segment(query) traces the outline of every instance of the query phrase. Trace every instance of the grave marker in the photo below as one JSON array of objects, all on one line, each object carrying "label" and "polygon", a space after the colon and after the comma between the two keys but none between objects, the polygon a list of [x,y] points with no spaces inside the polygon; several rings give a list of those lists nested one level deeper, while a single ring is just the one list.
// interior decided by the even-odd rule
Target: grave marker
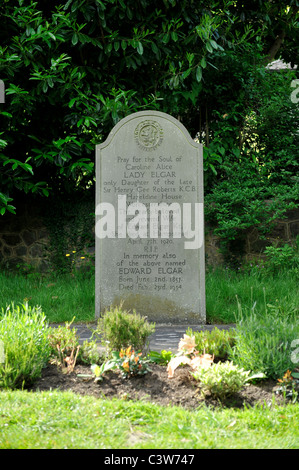
[{"label": "grave marker", "polygon": [[155,111],[143,111],[132,114],[123,119],[113,128],[106,141],[96,146],[96,318],[112,305],[119,305],[123,300],[123,307],[147,316],[149,321],[160,323],[194,324],[205,322],[205,277],[204,252],[203,183],[202,146],[194,142],[185,128],[179,121],[167,114]]}]

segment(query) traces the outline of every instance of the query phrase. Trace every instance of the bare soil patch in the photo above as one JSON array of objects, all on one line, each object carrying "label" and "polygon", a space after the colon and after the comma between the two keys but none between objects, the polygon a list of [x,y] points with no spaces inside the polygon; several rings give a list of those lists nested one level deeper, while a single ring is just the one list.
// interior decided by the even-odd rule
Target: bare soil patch
[{"label": "bare soil patch", "polygon": [[119,398],[129,400],[145,400],[165,406],[178,405],[191,410],[196,408],[203,402],[214,408],[225,407],[243,408],[245,406],[253,406],[259,403],[264,404],[272,403],[274,396],[276,402],[281,404],[283,401],[281,396],[276,394],[277,382],[270,380],[265,380],[258,383],[248,385],[239,392],[227,397],[224,403],[209,396],[203,398],[200,389],[199,384],[190,373],[190,368],[186,366],[176,369],[174,377],[169,379],[167,373],[166,366],[151,364],[149,373],[141,376],[124,379],[118,370],[107,371],[104,375],[102,381],[95,383],[93,378],[84,378],[79,376],[83,374],[91,374],[90,367],[85,365],[76,365],[74,371],[66,375],[57,365],[49,364],[43,371],[42,376],[34,385],[28,388],[32,391],[58,390],[63,391],[70,391],[83,395],[89,395],[99,398]]}]

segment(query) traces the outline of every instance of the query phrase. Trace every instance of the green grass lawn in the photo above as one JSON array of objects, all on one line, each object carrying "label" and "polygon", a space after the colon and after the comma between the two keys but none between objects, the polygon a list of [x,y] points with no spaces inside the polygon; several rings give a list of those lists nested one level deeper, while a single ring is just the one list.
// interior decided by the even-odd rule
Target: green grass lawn
[{"label": "green grass lawn", "polygon": [[[280,406],[268,403],[253,408],[235,409],[221,408],[213,410],[203,406],[191,412],[179,407],[165,407],[143,401],[109,400],[77,395],[71,392],[61,392],[56,390],[49,392],[2,391],[0,393],[0,449],[7,449],[166,449],[295,449],[299,447],[299,403]],[[233,323],[238,309],[236,295],[244,312],[248,312],[256,301],[256,309],[262,312],[268,308],[267,303],[274,305],[279,314],[294,312],[299,303],[296,279],[286,273],[279,277],[245,275],[223,270],[206,273],[207,320],[212,323]],[[23,276],[1,273],[0,278],[0,307],[5,308],[6,304],[29,302],[31,306],[41,305],[49,322],[71,321],[75,316],[75,322],[86,322],[94,320],[94,276],[63,276],[42,277],[35,275]]]},{"label": "green grass lawn", "polygon": [[39,392],[35,393],[2,391],[0,395],[0,449],[7,449],[220,449],[295,449],[299,447],[299,404],[282,407],[267,405],[242,410],[226,409],[216,411],[203,407],[195,411],[188,411],[179,407],[164,407],[149,403],[118,400],[108,400],[76,395],[70,392]]},{"label": "green grass lawn", "polygon": [[59,276],[51,276],[44,277],[36,275],[32,276],[26,276],[1,273],[0,276],[0,307],[4,307],[11,302],[17,303],[23,303],[27,300],[30,305],[40,305],[48,318],[49,322],[61,322],[70,321],[75,317],[75,322],[84,322],[93,321],[95,313],[94,298],[95,300],[94,276],[79,276],[73,277],[69,275]]},{"label": "green grass lawn", "polygon": [[[234,323],[237,310],[237,297],[244,308],[250,309],[256,301],[256,309],[262,313],[265,309],[265,295],[267,303],[274,304],[283,311],[298,309],[299,302],[298,279],[286,272],[276,277],[239,274],[229,270],[220,269],[206,274],[206,301],[207,321],[211,323]],[[41,305],[50,323],[70,321],[75,317],[75,322],[88,322],[94,320],[94,275],[72,277],[68,275],[62,276],[42,277],[36,274],[27,276],[0,273],[0,307],[4,307],[11,302],[22,304],[26,298],[31,306]]]}]

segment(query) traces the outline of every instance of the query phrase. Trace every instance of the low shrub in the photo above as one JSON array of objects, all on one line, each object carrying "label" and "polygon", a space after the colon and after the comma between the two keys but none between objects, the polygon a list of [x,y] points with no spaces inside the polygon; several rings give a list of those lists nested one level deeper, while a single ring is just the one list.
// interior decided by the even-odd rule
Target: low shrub
[{"label": "low shrub", "polygon": [[209,366],[213,362],[214,358],[209,354],[205,354],[199,355],[199,353],[196,349],[195,338],[196,337],[185,334],[179,341],[178,350],[177,354],[173,355],[167,365],[168,378],[173,378],[175,370],[182,365],[187,365],[195,370],[199,367],[205,366]]},{"label": "low shrub", "polygon": [[70,355],[73,350],[77,348],[79,344],[79,340],[76,329],[71,327],[73,320],[70,322],[66,322],[65,325],[58,325],[60,326],[50,328],[49,335],[49,341],[51,349],[51,355],[55,357],[60,358],[62,352],[66,355]]},{"label": "low shrub", "polygon": [[[65,325],[58,325],[60,326],[50,328],[49,338],[51,350],[51,354],[52,362],[56,362],[58,366],[62,366],[63,369],[69,361],[69,358],[76,358],[76,362],[90,365],[94,363],[98,363],[104,360],[104,354],[101,354],[97,342],[93,340],[89,341],[88,340],[84,341],[82,345],[79,345],[79,339],[76,328],[72,328],[73,319],[71,322],[66,322]],[[74,361],[72,366],[75,366]]]},{"label": "low shrub", "polygon": [[227,359],[229,351],[234,344],[235,340],[234,335],[234,330],[221,330],[216,327],[209,331],[194,331],[194,333],[190,327],[185,334],[195,338],[195,344],[196,350],[202,353],[208,353],[214,356],[214,361]]},{"label": "low shrub", "polygon": [[195,379],[200,381],[200,385],[201,391],[205,394],[209,393],[218,398],[222,399],[229,395],[230,395],[239,391],[245,386],[249,378],[250,371],[246,371],[238,366],[233,364],[232,362],[227,361],[225,362],[220,362],[212,364],[209,366],[200,367],[194,372],[192,374]]},{"label": "low shrub", "polygon": [[40,377],[42,369],[47,363],[49,359],[51,350],[48,337],[49,330],[45,315],[42,311],[41,307],[31,307],[26,303],[18,307],[11,303],[4,311],[3,307],[0,317],[0,339],[2,343],[3,351],[3,361],[0,365],[0,388],[11,389],[22,388],[33,383],[36,379]]},{"label": "low shrub", "polygon": [[278,307],[268,304],[264,315],[257,313],[253,307],[250,312],[243,316],[243,312],[239,304],[239,311],[235,331],[235,344],[231,349],[228,358],[241,367],[252,372],[263,372],[267,378],[276,379],[283,376],[288,369],[294,369],[294,364],[292,360],[292,352],[291,345],[293,341],[299,339],[299,318],[294,314],[282,315]]},{"label": "low shrub", "polygon": [[141,350],[142,352],[148,345],[148,338],[155,330],[155,323],[149,323],[146,318],[136,313],[135,309],[132,313],[122,309],[122,304],[118,307],[115,307],[105,312],[99,320],[96,328],[94,334],[99,335],[104,346],[107,347],[109,352],[115,351],[119,351],[130,346],[137,351]]},{"label": "low shrub", "polygon": [[77,360],[80,348],[79,341],[76,329],[70,327],[74,319],[70,322],[66,322],[64,326],[58,325],[60,326],[51,328],[51,333],[48,335],[51,349],[51,362],[56,364],[61,368],[64,373],[69,373],[73,371]]}]

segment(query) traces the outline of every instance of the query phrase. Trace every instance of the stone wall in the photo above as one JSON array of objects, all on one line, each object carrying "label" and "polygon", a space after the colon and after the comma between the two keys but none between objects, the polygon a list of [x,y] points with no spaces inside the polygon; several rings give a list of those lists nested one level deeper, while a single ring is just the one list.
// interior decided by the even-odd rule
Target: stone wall
[{"label": "stone wall", "polygon": [[0,264],[2,268],[15,269],[19,266],[30,265],[40,271],[46,271],[50,266],[48,258],[49,235],[39,211],[32,207],[23,205],[17,215],[13,215],[9,213],[4,214],[0,219]]},{"label": "stone wall", "polygon": [[208,228],[206,235],[206,251],[207,263],[213,266],[225,265],[227,262],[236,261],[248,262],[265,258],[264,251],[267,246],[281,246],[287,243],[294,244],[297,236],[299,236],[299,208],[288,212],[285,219],[278,219],[273,229],[268,234],[263,237],[260,234],[257,227],[253,227],[245,232],[243,238],[232,241],[228,244],[228,252],[224,255],[221,249],[221,239]]},{"label": "stone wall", "polygon": [[299,208],[288,212],[285,219],[278,220],[272,231],[267,235],[265,239],[261,238],[256,227],[253,228],[247,232],[245,250],[246,261],[250,261],[258,256],[263,257],[262,253],[267,246],[280,246],[286,243],[290,243],[291,244],[295,242],[297,236],[299,236]]},{"label": "stone wall", "polygon": [[[18,211],[18,215],[13,215],[8,213],[0,217],[0,265],[2,269],[12,269],[29,266],[38,271],[44,272],[52,268],[50,242],[50,235],[43,219],[43,209],[29,205],[23,205]],[[292,243],[299,234],[299,209],[288,212],[286,219],[278,220],[276,225],[272,232],[263,239],[259,236],[259,233],[256,227],[249,230],[245,235],[243,240],[237,240],[234,247],[231,245],[231,258],[241,253],[244,261],[262,258],[265,247],[270,245],[279,246],[285,243]],[[206,230],[205,243],[206,261],[208,265],[215,266],[224,265],[227,261],[221,251],[221,240],[207,226]],[[87,255],[93,255],[94,251],[94,247],[88,246],[86,250]],[[94,237],[94,230],[91,236]]]}]

